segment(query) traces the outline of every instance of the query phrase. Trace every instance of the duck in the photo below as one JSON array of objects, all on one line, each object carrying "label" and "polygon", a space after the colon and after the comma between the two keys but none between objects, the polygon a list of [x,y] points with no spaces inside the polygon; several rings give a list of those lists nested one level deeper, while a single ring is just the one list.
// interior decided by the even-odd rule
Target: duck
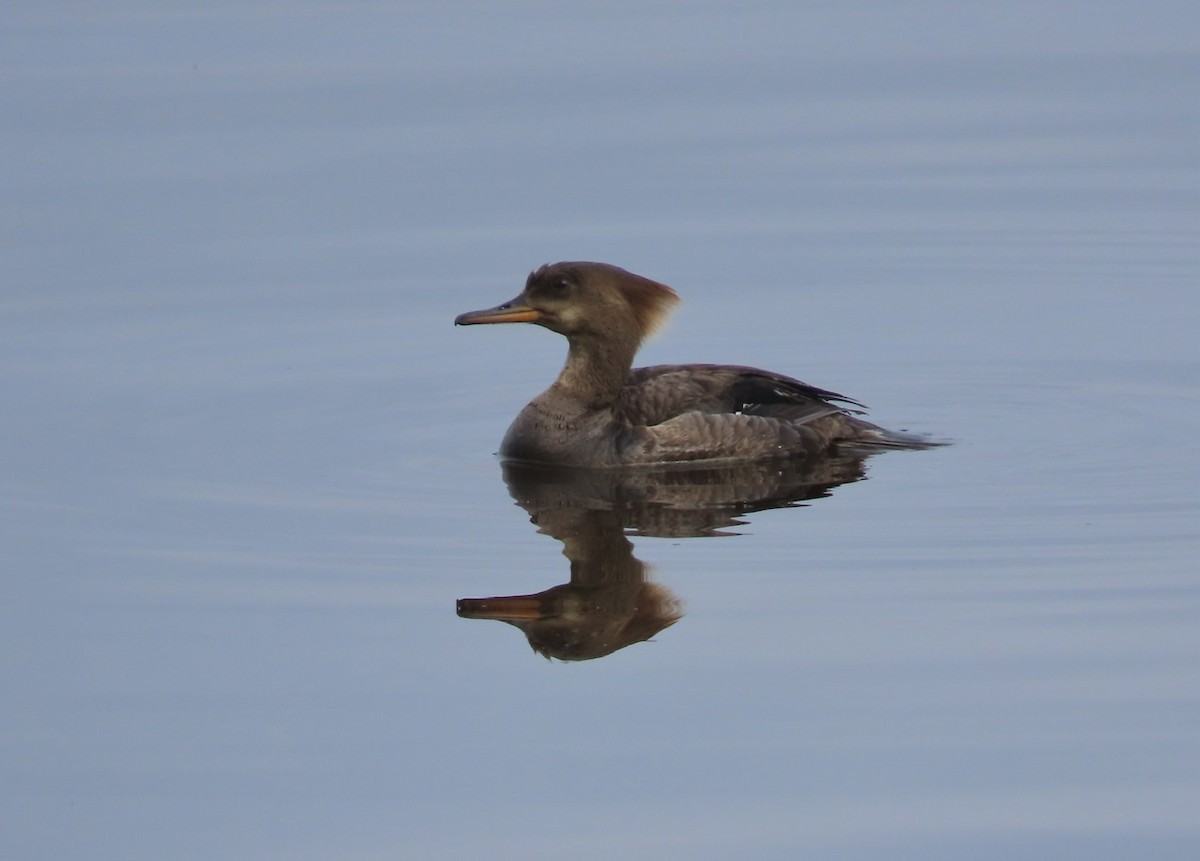
[{"label": "duck", "polygon": [[504,436],[499,451],[502,460],[568,467],[615,467],[680,464],[710,465],[815,456],[845,449],[926,448],[935,443],[913,434],[889,431],[862,418],[866,407],[850,397],[777,373],[746,366],[715,364],[668,364],[634,368],[633,361],[643,341],[658,328],[681,299],[671,287],[605,262],[567,261],[544,265],[531,272],[520,295],[497,306],[457,315],[455,326],[514,323],[534,324],[564,336],[568,341],[567,359],[554,383],[519,412]]}]

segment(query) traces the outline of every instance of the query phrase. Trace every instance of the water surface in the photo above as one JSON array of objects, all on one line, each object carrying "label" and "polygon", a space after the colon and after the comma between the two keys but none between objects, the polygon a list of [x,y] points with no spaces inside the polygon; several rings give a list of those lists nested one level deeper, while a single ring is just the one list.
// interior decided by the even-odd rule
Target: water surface
[{"label": "water surface", "polygon": [[[40,8],[4,13],[5,254],[0,301],[0,540],[5,570],[0,626],[2,854],[15,858],[761,858],[1193,858],[1200,849],[1200,711],[1197,556],[1200,499],[1195,11],[1186,3],[1011,3],[995,10],[929,2],[885,5],[550,5],[173,10]],[[494,453],[508,421],[560,366],[562,339],[532,326],[453,330],[455,314],[511,298],[533,266],[570,258],[610,260],[675,286],[685,303],[641,359],[762,365],[863,400],[879,423],[953,439],[949,448],[878,455],[814,493],[730,509],[716,482],[701,530],[676,497],[639,521],[612,517],[611,489],[587,489],[604,514],[579,517],[589,547],[624,576],[613,606],[650,587],[670,623],[600,657],[545,661],[512,624],[459,617],[459,599],[539,594],[571,580],[565,532],[508,487]],[[620,491],[663,502],[664,486]]]}]

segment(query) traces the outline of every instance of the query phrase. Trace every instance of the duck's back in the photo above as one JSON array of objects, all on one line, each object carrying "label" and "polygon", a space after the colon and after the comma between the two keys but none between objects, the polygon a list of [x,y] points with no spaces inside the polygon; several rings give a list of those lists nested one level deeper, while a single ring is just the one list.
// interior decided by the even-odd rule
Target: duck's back
[{"label": "duck's back", "polygon": [[662,365],[632,370],[617,405],[618,416],[639,432],[637,443],[625,450],[628,462],[650,462],[704,460],[744,460],[817,454],[840,442],[874,446],[906,446],[915,441],[884,430],[854,415],[861,404],[847,397],[780,374],[742,366],[701,364],[697,365]]},{"label": "duck's back", "polygon": [[863,406],[846,396],[810,385],[786,376],[744,366],[705,364],[663,365],[632,369],[617,406],[634,425],[656,425],[687,412],[696,411],[712,414],[751,414],[783,419],[792,422],[802,422],[830,414],[848,412],[839,403],[854,407]]}]

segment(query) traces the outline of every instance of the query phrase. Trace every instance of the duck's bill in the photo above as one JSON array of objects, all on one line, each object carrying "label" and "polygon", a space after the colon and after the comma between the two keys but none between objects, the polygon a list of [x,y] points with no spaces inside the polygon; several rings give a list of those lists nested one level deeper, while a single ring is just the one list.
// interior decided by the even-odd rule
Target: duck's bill
[{"label": "duck's bill", "polygon": [[462,598],[457,601],[457,615],[463,618],[488,619],[507,621],[530,621],[544,618],[545,614],[540,595],[485,598]]},{"label": "duck's bill", "polygon": [[456,317],[454,325],[469,325],[480,324],[503,323],[535,322],[540,319],[540,313],[520,301],[515,299],[492,308],[464,313]]}]

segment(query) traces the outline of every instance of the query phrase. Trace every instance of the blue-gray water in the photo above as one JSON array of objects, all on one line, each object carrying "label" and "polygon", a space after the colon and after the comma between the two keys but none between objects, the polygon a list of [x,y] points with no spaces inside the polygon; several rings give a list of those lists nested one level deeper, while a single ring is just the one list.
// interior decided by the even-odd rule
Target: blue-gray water
[{"label": "blue-gray water", "polygon": [[[1194,3],[924,3],[901,4],[548,4],[19,5],[0,13],[3,248],[0,278],[0,852],[5,858],[238,859],[532,858],[1189,859],[1200,853],[1200,393],[1198,15]],[[642,361],[727,361],[768,367],[864,400],[878,422],[955,440],[951,447],[871,458],[866,477],[801,506],[749,513],[723,537],[632,537],[632,551],[685,615],[652,639],[590,662],[545,662],[510,625],[457,617],[457,598],[535,593],[569,579],[563,545],[514,504],[493,454],[509,419],[559,368],[562,339],[532,326],[453,330],[454,314],[511,298],[534,265],[569,258],[608,260],[675,286],[685,302]]]}]

